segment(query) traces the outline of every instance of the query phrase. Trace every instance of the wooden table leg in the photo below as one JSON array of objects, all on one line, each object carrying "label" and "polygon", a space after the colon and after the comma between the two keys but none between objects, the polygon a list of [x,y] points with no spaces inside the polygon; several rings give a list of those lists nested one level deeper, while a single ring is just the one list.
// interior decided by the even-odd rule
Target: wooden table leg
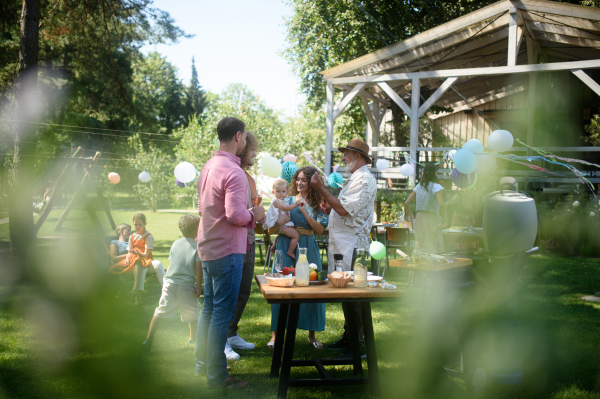
[{"label": "wooden table leg", "polygon": [[296,335],[300,304],[294,303],[289,305],[289,314],[283,354],[277,397],[282,399],[286,398],[293,356],[293,353]]},{"label": "wooden table leg", "polygon": [[381,393],[376,352],[372,319],[370,303],[368,302],[361,302],[364,327],[365,342],[367,358],[367,362],[372,395],[380,397]]},{"label": "wooden table leg", "polygon": [[351,352],[352,350],[353,364],[354,374],[362,374],[362,361],[360,351],[360,346],[359,342],[357,322],[356,317],[355,304],[354,302],[346,303],[348,321],[350,330]]},{"label": "wooden table leg", "polygon": [[281,359],[285,337],[285,332],[287,321],[289,304],[285,303],[286,304],[280,304],[278,317],[278,321],[276,329],[276,340],[275,340],[270,378],[277,378],[279,375],[279,369],[281,365]]}]

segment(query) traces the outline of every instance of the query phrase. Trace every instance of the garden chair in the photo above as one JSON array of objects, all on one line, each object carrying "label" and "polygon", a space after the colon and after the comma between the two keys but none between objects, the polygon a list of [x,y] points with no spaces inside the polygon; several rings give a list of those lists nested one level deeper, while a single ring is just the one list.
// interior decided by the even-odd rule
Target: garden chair
[{"label": "garden chair", "polygon": [[[272,244],[268,231],[264,229],[262,224],[256,224],[255,228],[255,232],[256,236],[255,241],[256,247],[258,247],[260,258],[261,263],[263,263],[266,268],[269,262],[270,258],[270,247]],[[265,245],[265,261],[263,262],[263,257],[261,245]],[[262,234],[263,238],[257,237]]]}]

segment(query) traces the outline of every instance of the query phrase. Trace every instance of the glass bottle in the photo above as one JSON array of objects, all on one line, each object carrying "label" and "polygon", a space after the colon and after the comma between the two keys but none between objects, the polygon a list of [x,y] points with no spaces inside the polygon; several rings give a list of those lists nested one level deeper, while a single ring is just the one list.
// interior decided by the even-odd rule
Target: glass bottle
[{"label": "glass bottle", "polygon": [[354,265],[354,288],[365,288],[367,280],[367,262],[366,258],[367,252],[362,249],[356,249],[356,259]]},{"label": "glass bottle", "polygon": [[404,227],[404,210],[397,212],[397,226],[400,227]]},{"label": "glass bottle", "polygon": [[416,241],[415,241],[412,253],[413,261],[414,265],[415,264],[419,263],[422,257],[422,254],[419,247],[419,243]]},{"label": "glass bottle", "polygon": [[300,287],[304,287],[309,285],[309,264],[307,260],[307,248],[298,248],[299,254],[297,261],[296,268],[296,275],[295,282],[296,286]]},{"label": "glass bottle", "polygon": [[335,271],[338,272],[343,272],[343,255],[341,254],[334,254],[334,259]]}]

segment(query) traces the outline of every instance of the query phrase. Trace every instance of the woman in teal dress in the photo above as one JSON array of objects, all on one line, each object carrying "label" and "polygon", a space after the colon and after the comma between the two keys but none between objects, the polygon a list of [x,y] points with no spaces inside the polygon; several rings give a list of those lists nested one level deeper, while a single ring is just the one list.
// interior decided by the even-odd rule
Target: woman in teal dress
[{"label": "woman in teal dress", "polygon": [[[317,170],[312,167],[303,167],[294,174],[290,186],[290,195],[285,200],[285,204],[292,204],[301,199],[305,202],[290,212],[290,216],[295,228],[301,228],[303,233],[313,233],[309,235],[301,234],[296,251],[296,258],[298,258],[298,248],[307,248],[307,262],[316,264],[320,272],[322,268],[318,246],[315,239],[315,234],[321,234],[328,223],[328,217],[320,211],[321,194],[310,185],[310,179]],[[301,304],[297,328],[309,331],[308,337],[309,343],[317,349],[322,349],[324,345],[316,339],[315,331],[324,331],[325,325],[325,303]],[[296,262],[286,254],[290,243],[290,238],[280,233],[277,239],[276,250],[282,250],[283,258],[283,267],[294,267]],[[272,338],[268,345],[273,348],[279,312],[279,305],[274,303],[271,307],[272,318],[271,322]],[[277,224],[268,230],[273,234],[277,232],[281,225]]]}]

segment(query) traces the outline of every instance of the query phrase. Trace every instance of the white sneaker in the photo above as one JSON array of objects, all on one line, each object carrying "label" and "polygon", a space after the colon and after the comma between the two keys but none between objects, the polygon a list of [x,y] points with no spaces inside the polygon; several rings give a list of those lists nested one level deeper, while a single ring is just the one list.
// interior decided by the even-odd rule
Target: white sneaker
[{"label": "white sneaker", "polygon": [[233,348],[237,350],[251,350],[256,348],[255,344],[247,342],[238,335],[233,336],[227,339],[227,343]]},{"label": "white sneaker", "polygon": [[240,357],[240,355],[233,350],[229,343],[226,343],[225,350],[224,352],[226,356],[227,360],[238,360]]}]

